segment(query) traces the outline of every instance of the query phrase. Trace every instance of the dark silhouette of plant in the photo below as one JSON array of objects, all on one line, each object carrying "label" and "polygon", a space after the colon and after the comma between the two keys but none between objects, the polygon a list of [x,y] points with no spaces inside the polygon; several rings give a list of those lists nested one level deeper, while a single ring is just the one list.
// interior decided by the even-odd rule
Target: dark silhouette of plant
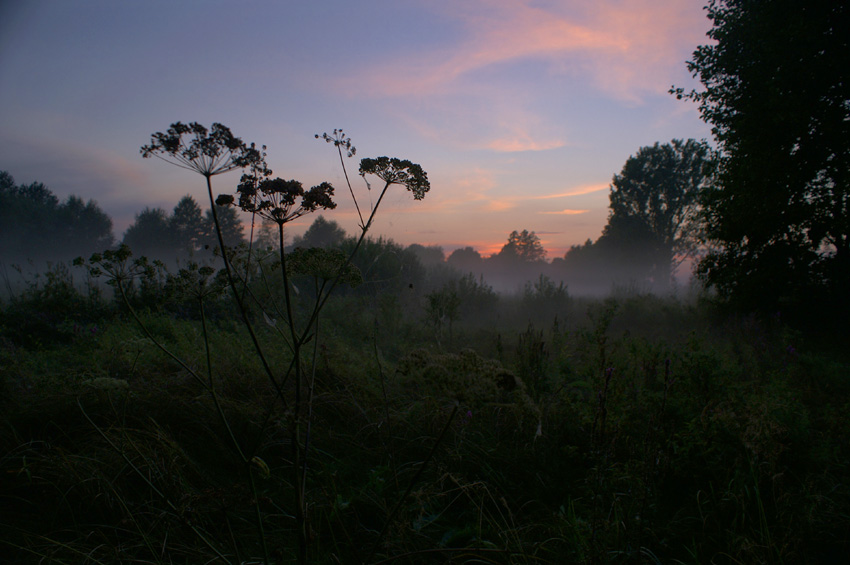
[{"label": "dark silhouette of plant", "polygon": [[386,183],[385,188],[393,183],[405,186],[414,196],[415,200],[421,200],[430,189],[430,185],[425,172],[419,165],[406,160],[402,160],[395,158],[380,157],[372,159],[362,159],[360,165],[360,173],[364,178],[368,174],[375,175]]},{"label": "dark silhouette of plant", "polygon": [[[297,529],[297,561],[307,563],[310,526],[307,513],[306,489],[319,325],[319,314],[336,286],[342,282],[354,286],[362,281],[359,271],[352,265],[352,260],[365,239],[380,204],[390,185],[401,184],[412,192],[416,200],[422,199],[430,187],[426,174],[420,166],[409,161],[385,157],[361,160],[360,176],[375,175],[385,183],[367,218],[360,215],[361,233],[350,250],[299,249],[287,254],[285,242],[285,224],[310,213],[335,208],[333,186],[325,182],[306,190],[299,181],[271,177],[272,172],[265,164],[265,146],[259,151],[254,144],[247,145],[220,124],[213,124],[211,131],[196,123],[185,125],[177,121],[164,133],[153,133],[150,144],[141,149],[143,157],[155,156],[205,177],[212,215],[228,282],[256,351],[285,411],[292,452],[292,483],[294,491],[294,512]],[[266,322],[280,332],[292,354],[292,360],[281,380],[269,365],[249,316],[245,299],[255,299],[247,283],[252,261],[250,249],[244,257],[239,253],[239,273],[234,270],[232,253],[227,249],[217,208],[235,206],[276,225],[280,273],[283,279],[284,311],[277,309],[271,313],[286,318],[286,329],[281,330],[267,311],[268,304],[258,303]],[[312,276],[314,283],[313,303],[305,322],[296,321],[291,273]],[[259,498],[253,475],[268,476],[268,465],[242,446],[230,432],[230,440],[244,464],[255,498]],[[240,168],[246,169],[236,191],[237,197],[225,194],[213,199],[211,177]],[[344,169],[343,148],[351,158],[356,150],[341,130],[334,130],[333,136],[324,133],[321,137],[337,147]],[[263,540],[265,561],[270,561],[263,534],[263,520],[257,505],[257,527]],[[198,269],[183,273],[191,284],[205,279]],[[294,377],[292,399],[283,392],[290,376]],[[209,391],[214,395],[210,357],[208,352]],[[245,264],[242,292],[237,289],[237,281]],[[224,413],[216,402],[216,407],[228,431],[230,427]],[[301,352],[312,339],[312,355],[305,356]],[[199,292],[198,297],[203,319],[203,300],[207,293]],[[354,190],[349,183],[350,192],[360,214]],[[92,263],[102,264],[101,257],[94,257]]]}]

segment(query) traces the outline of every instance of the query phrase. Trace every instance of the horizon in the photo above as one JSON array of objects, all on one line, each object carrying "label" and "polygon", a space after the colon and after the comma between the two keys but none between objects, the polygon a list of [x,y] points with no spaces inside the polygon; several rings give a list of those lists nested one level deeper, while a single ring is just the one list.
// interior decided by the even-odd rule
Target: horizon
[{"label": "horizon", "polygon": [[[42,182],[63,200],[72,194],[96,201],[113,220],[117,238],[146,206],[170,209],[187,193],[206,208],[201,178],[140,156],[139,148],[174,122],[223,123],[245,141],[268,146],[268,161],[276,176],[300,180],[308,187],[327,180],[336,186],[338,209],[325,215],[351,233],[358,224],[334,149],[312,136],[343,127],[359,151],[347,164],[356,190],[359,158],[386,155],[420,163],[429,176],[433,190],[418,203],[402,190],[388,195],[372,231],[402,244],[440,245],[447,252],[469,245],[486,256],[499,250],[512,230],[535,231],[551,259],[599,235],[607,220],[610,180],[641,147],[677,139],[710,139],[710,128],[700,120],[696,106],[667,94],[670,86],[696,87],[685,64],[711,27],[702,6],[689,0],[581,3],[575,2],[474,1],[452,6],[419,1],[285,5],[260,0],[249,4],[211,3],[200,13],[193,4],[84,2],[69,4],[53,0],[0,6],[0,167],[21,183]],[[239,177],[236,173],[214,179],[215,193],[233,192]],[[292,224],[291,234],[304,233],[313,217]]]}]

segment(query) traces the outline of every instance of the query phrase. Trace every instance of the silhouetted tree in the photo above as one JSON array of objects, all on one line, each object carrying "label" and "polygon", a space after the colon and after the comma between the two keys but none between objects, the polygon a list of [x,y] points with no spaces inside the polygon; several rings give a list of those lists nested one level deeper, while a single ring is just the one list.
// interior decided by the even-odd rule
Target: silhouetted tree
[{"label": "silhouetted tree", "polygon": [[[245,242],[245,233],[244,226],[239,216],[237,209],[232,207],[216,205],[218,218],[222,233],[222,236],[226,246],[233,248]],[[206,212],[204,220],[205,232],[205,241],[212,249],[218,245],[213,216],[212,212],[209,208]]]},{"label": "silhouetted tree", "polygon": [[672,89],[673,94],[697,102],[703,120],[710,124],[722,154],[717,188],[707,191],[704,200],[707,240],[716,247],[700,264],[699,273],[706,283],[739,302],[773,309],[786,302],[799,303],[804,296],[825,293],[831,297],[833,311],[839,302],[847,309],[850,278],[850,65],[847,58],[850,51],[850,3],[824,0],[801,2],[790,0],[759,1],[711,0],[706,8],[713,27],[707,35],[715,42],[697,47],[687,67],[704,87],[686,94],[683,89]]},{"label": "silhouetted tree", "polygon": [[172,214],[168,219],[169,229],[176,245],[178,252],[182,255],[191,255],[202,246],[204,233],[208,231],[200,205],[189,195],[185,195],[178,203],[173,210]]},{"label": "silhouetted tree", "polygon": [[77,256],[86,256],[97,251],[110,247],[114,241],[111,218],[92,200],[85,202],[79,197],[72,195],[58,208],[58,219],[59,237],[56,242],[57,248],[62,250],[62,257],[69,258]]},{"label": "silhouetted tree", "polygon": [[80,254],[85,254],[112,244],[113,240],[111,220],[92,199],[87,202],[72,194],[63,204],[43,183],[35,182],[28,185],[16,185],[13,177],[5,171],[0,171],[0,261],[21,262],[31,259],[35,261],[46,260],[52,261],[70,259]]},{"label": "silhouetted tree", "polygon": [[302,247],[337,248],[341,246],[346,237],[346,232],[335,220],[328,221],[320,214],[302,236],[294,238],[293,247]]},{"label": "silhouetted tree", "polygon": [[135,256],[146,256],[150,258],[169,259],[175,258],[177,246],[167,214],[164,209],[146,207],[143,211],[136,215],[134,223],[129,226],[123,237],[123,243],[129,246]]},{"label": "silhouetted tree", "polygon": [[475,272],[476,273],[481,272],[484,260],[478,251],[468,246],[463,248],[459,248],[452,252],[446,260],[448,264],[463,273]]},{"label": "silhouetted tree", "polygon": [[522,232],[514,231],[510,234],[507,242],[502,248],[498,254],[498,258],[507,261],[513,261],[517,260],[524,263],[541,262],[545,260],[546,252],[542,245],[539,237],[532,231],[522,230]]},{"label": "silhouetted tree", "polygon": [[628,248],[627,257],[643,262],[648,269],[648,276],[663,288],[670,282],[673,272],[680,262],[693,254],[697,248],[699,231],[698,198],[701,190],[711,183],[713,171],[713,160],[710,147],[691,139],[687,141],[675,140],[668,144],[643,147],[627,160],[620,174],[613,177],[610,195],[610,212],[602,243]]},{"label": "silhouetted tree", "polygon": [[442,247],[437,245],[424,246],[420,244],[415,243],[408,246],[407,250],[415,254],[424,267],[430,267],[444,264],[446,259],[444,251]]},{"label": "silhouetted tree", "polygon": [[[361,272],[365,283],[358,291],[372,293],[376,290],[388,292],[393,291],[397,292],[407,288],[412,284],[416,287],[420,286],[425,277],[425,270],[415,253],[412,252],[390,239],[379,237],[375,239],[367,237],[363,241],[352,262]],[[351,236],[343,242],[341,248],[348,256],[357,243],[357,238]]]}]

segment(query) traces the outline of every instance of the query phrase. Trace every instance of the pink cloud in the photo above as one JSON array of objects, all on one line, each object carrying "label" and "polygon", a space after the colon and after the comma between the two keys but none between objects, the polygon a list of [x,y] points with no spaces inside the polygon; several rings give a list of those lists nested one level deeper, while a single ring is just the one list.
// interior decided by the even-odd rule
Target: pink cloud
[{"label": "pink cloud", "polygon": [[534,199],[550,199],[567,197],[584,195],[609,189],[610,185],[607,183],[602,184],[596,184],[583,186],[566,192],[536,196],[532,197]]},{"label": "pink cloud", "polygon": [[468,1],[439,5],[445,17],[461,22],[465,30],[463,42],[413,58],[406,54],[403,65],[396,61],[389,65],[368,70],[356,78],[360,86],[379,96],[423,96],[456,91],[470,86],[463,84],[473,72],[495,65],[525,59],[541,60],[550,63],[550,71],[558,74],[579,72],[581,76],[589,75],[597,87],[614,97],[630,99],[642,91],[662,92],[669,87],[671,69],[675,69],[698,42],[703,41],[707,24],[701,10],[692,0],[635,0],[628,2],[605,0],[589,3],[536,3],[512,0]]},{"label": "pink cloud", "polygon": [[567,209],[559,211],[543,211],[539,212],[540,214],[563,215],[574,215],[583,214],[589,212],[587,209],[583,210]]},{"label": "pink cloud", "polygon": [[522,137],[503,138],[495,140],[487,144],[486,147],[499,152],[509,152],[538,151],[554,149],[562,147],[567,144],[559,140],[551,140],[540,142],[531,139],[527,136],[520,136]]}]

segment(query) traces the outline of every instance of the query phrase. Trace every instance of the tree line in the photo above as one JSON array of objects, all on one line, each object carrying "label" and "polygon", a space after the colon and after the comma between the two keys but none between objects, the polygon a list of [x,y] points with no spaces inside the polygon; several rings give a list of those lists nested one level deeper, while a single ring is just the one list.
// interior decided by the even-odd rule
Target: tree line
[{"label": "tree line", "polygon": [[[441,247],[413,244],[406,249],[382,238],[370,242],[361,254],[364,267],[373,273],[381,269],[380,262],[406,270],[406,278],[422,282],[422,277],[412,274],[444,265],[460,273],[486,278],[503,291],[513,291],[542,274],[569,284],[582,293],[605,293],[613,283],[635,283],[645,289],[666,290],[678,264],[698,247],[697,195],[709,182],[713,164],[711,151],[704,142],[674,140],[670,143],[641,148],[612,180],[609,219],[599,239],[571,248],[564,257],[547,261],[547,253],[535,232],[525,229],[512,231],[500,251],[486,258],[470,246],[456,249],[447,257]],[[100,250],[113,245],[112,222],[93,200],[84,205],[78,197],[72,195],[64,205],[41,183],[17,187],[6,172],[3,196],[18,203],[4,208],[9,214],[3,225],[17,245],[2,255],[6,261],[16,257],[68,258]],[[161,208],[144,208],[125,232],[122,240],[136,255],[171,262],[210,254],[218,244],[211,210],[204,212],[191,195],[184,196],[170,213]],[[289,242],[289,247],[331,247],[345,249],[348,236],[338,223],[318,217],[305,233]],[[217,206],[225,244],[231,248],[246,241],[245,231],[234,206]],[[268,220],[252,236],[259,248],[275,245],[277,234]],[[449,276],[444,272],[433,275],[441,280]],[[62,248],[49,245],[61,239]],[[82,209],[86,214],[70,212]]]},{"label": "tree line", "polygon": [[[698,46],[687,66],[703,87],[689,91],[671,86],[670,93],[697,104],[703,120],[711,126],[716,147],[694,140],[674,140],[640,148],[611,180],[608,221],[598,238],[572,247],[565,255],[548,261],[538,236],[527,229],[513,231],[500,251],[487,259],[470,247],[459,248],[445,258],[441,249],[413,246],[408,250],[423,263],[446,264],[462,271],[497,276],[520,272],[517,265],[565,280],[574,288],[610,289],[611,282],[637,283],[641,287],[666,290],[677,268],[691,261],[702,282],[724,299],[743,308],[767,311],[811,311],[845,313],[850,309],[850,128],[850,34],[850,8],[843,2],[711,0],[706,7],[712,44]],[[62,203],[43,184],[17,185],[8,173],[0,173],[0,258],[7,263],[36,252],[47,259],[87,253],[114,244],[111,219],[93,202],[72,196]],[[213,246],[210,211],[205,215],[191,197],[185,197],[170,214],[161,209],[144,209],[123,238],[136,254],[187,256]],[[345,241],[344,230],[320,218],[296,244],[309,245],[314,239]],[[227,246],[246,238],[233,208],[219,209]],[[383,262],[399,253],[394,249],[374,252]],[[260,240],[274,236],[266,225],[256,234]]]},{"label": "tree line", "polygon": [[[112,220],[94,200],[84,201],[80,196],[72,195],[62,202],[44,183],[16,184],[14,177],[6,171],[0,171],[0,262],[8,265],[63,261],[105,250],[116,244]],[[161,208],[146,208],[135,216],[134,221],[126,231],[121,242],[129,246],[135,254],[163,260],[183,259],[204,254],[211,255],[217,244],[210,210],[203,211],[193,197],[187,195],[180,200],[170,213]],[[235,209],[219,206],[218,211],[226,246],[235,246],[245,241],[244,228]]]}]

